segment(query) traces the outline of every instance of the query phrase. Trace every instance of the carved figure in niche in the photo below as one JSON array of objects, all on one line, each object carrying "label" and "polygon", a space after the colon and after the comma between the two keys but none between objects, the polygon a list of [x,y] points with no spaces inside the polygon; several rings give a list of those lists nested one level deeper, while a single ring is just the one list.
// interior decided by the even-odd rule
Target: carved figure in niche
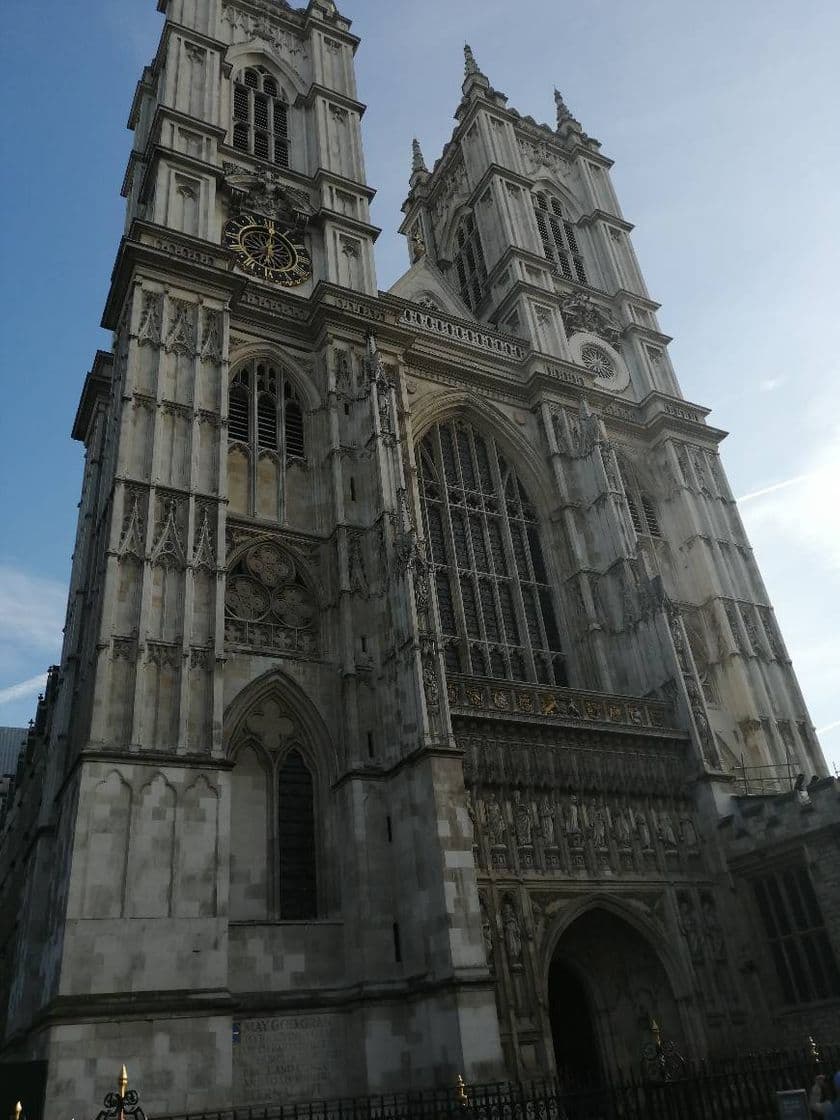
[{"label": "carved figure in niche", "polygon": [[504,846],[506,842],[506,826],[502,809],[495,795],[491,793],[485,805],[485,817],[491,842],[494,846]]},{"label": "carved figure in niche", "polygon": [[704,958],[704,950],[702,937],[698,923],[695,916],[693,903],[689,894],[680,894],[678,898],[679,916],[679,925],[680,931],[686,940],[692,960],[696,963],[702,962]]},{"label": "carved figure in niche", "polygon": [[553,811],[553,807],[551,802],[547,795],[543,795],[539,807],[539,815],[541,836],[544,844],[549,847],[555,845],[555,828]]},{"label": "carved figure in niche", "polygon": [[522,801],[520,791],[516,790],[514,794],[514,808],[513,812],[517,841],[520,846],[529,846],[532,842],[532,821],[527,803]]},{"label": "carved figure in niche", "polygon": [[596,805],[593,810],[591,829],[594,846],[598,849],[605,849],[607,846],[607,815],[603,806]]},{"label": "carved figure in niche", "polygon": [[659,813],[659,826],[658,831],[660,839],[668,850],[675,850],[677,847],[677,840],[671,815],[666,810]]},{"label": "carved figure in niche", "polygon": [[565,825],[565,833],[570,839],[570,843],[578,843],[581,833],[580,808],[578,796],[572,793],[566,814]]},{"label": "carved figure in niche", "polygon": [[510,898],[506,898],[502,910],[502,921],[508,957],[512,966],[521,965],[522,949],[522,941],[519,921],[514,906]]},{"label": "carved figure in niche", "polygon": [[637,811],[636,816],[636,831],[640,841],[643,851],[652,849],[650,829],[646,814],[642,811]]},{"label": "carved figure in niche", "polygon": [[368,594],[368,586],[361,543],[361,538],[359,534],[353,534],[349,540],[349,573],[350,589],[365,596]]},{"label": "carved figure in niche", "polygon": [[492,972],[494,968],[493,953],[494,946],[493,941],[493,931],[492,922],[486,897],[482,893],[479,895],[482,935],[488,966]]},{"label": "carved figure in niche", "polygon": [[723,961],[726,957],[725,939],[721,925],[718,918],[714,900],[710,894],[705,893],[701,895],[701,905],[704,933],[713,959],[717,961]]},{"label": "carved figure in niche", "polygon": [[680,823],[680,831],[683,844],[687,847],[693,849],[699,847],[699,840],[697,832],[692,820],[687,818],[683,818]]},{"label": "carved figure in niche", "polygon": [[620,808],[613,814],[614,830],[616,840],[620,848],[627,849],[631,848],[631,829],[628,820],[628,812],[624,808]]}]

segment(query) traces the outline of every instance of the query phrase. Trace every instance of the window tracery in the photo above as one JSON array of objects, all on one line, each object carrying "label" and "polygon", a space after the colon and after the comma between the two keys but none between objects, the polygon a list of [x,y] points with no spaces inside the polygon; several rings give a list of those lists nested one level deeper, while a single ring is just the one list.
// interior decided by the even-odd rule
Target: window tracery
[{"label": "window tracery", "polygon": [[584,284],[588,283],[582,254],[578,244],[573,224],[564,215],[563,209],[558,199],[544,192],[537,192],[532,195],[532,200],[536,222],[545,258],[552,263],[554,273],[569,280]]},{"label": "window tracery", "polygon": [[289,167],[289,147],[288,106],[281,93],[276,79],[263,67],[249,67],[237,75],[233,84],[233,147],[261,159],[285,168]]},{"label": "window tracery", "polygon": [[319,916],[319,863],[324,854],[318,843],[321,825],[316,773],[304,743],[306,738],[297,716],[278,697],[268,696],[255,704],[243,722],[233,751],[235,762],[231,777],[231,876],[230,915],[235,919],[312,920]]},{"label": "window tracery", "polygon": [[285,469],[293,462],[305,460],[305,429],[302,405],[297,390],[282,368],[266,359],[257,359],[239,368],[231,378],[228,401],[229,474],[232,508],[237,512],[280,520]]},{"label": "window tracery", "polygon": [[225,599],[225,636],[227,642],[237,645],[304,655],[317,653],[317,605],[313,594],[296,560],[276,544],[264,541],[249,548],[232,566],[228,574]]},{"label": "window tracery", "polygon": [[437,425],[423,438],[420,448],[420,488],[429,557],[432,567],[448,671],[564,685],[566,676],[555,610],[542,550],[536,513],[517,477],[494,442],[461,420]]},{"label": "window tracery", "polygon": [[632,526],[637,536],[646,535],[658,537],[663,536],[659,524],[656,506],[652,498],[636,482],[624,464],[620,464],[619,469],[624,490],[626,503]]}]

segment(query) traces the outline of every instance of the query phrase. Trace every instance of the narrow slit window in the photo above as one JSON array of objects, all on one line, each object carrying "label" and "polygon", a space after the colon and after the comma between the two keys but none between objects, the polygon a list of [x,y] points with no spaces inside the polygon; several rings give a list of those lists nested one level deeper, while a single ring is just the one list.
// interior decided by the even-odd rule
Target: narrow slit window
[{"label": "narrow slit window", "polygon": [[278,815],[277,830],[279,846],[279,893],[281,918],[288,920],[303,920],[316,918],[317,908],[314,809],[314,792],[312,776],[299,752],[292,750],[286,759],[278,774]]}]

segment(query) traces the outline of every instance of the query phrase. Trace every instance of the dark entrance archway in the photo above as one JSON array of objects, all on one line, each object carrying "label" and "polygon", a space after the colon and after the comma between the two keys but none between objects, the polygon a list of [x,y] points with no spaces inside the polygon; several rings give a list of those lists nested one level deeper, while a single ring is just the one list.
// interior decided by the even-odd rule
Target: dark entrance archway
[{"label": "dark entrance archway", "polygon": [[644,1045],[652,1040],[651,1023],[655,1018],[665,1038],[672,1040],[685,1052],[681,1017],[666,970],[650,942],[631,923],[607,908],[593,907],[572,922],[557,941],[548,970],[548,1009],[557,1074],[565,1082],[588,1082],[616,1074],[639,1075]]},{"label": "dark entrance archway", "polygon": [[575,1080],[594,1081],[601,1075],[599,1053],[590,1000],[581,977],[564,959],[555,957],[549,970],[549,1010],[557,1074],[565,1084]]}]

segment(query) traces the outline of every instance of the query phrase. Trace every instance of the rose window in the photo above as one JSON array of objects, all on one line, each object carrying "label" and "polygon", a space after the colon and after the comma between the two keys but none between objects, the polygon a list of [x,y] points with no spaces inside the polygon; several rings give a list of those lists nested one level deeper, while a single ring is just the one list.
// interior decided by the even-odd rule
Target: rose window
[{"label": "rose window", "polygon": [[233,565],[228,576],[225,600],[225,632],[227,642],[233,645],[302,654],[314,654],[317,650],[317,602],[295,559],[279,546],[271,542],[262,542],[247,550]]},{"label": "rose window", "polygon": [[581,348],[581,363],[599,378],[603,380],[610,380],[616,375],[616,367],[612,358],[602,348],[588,343]]}]

